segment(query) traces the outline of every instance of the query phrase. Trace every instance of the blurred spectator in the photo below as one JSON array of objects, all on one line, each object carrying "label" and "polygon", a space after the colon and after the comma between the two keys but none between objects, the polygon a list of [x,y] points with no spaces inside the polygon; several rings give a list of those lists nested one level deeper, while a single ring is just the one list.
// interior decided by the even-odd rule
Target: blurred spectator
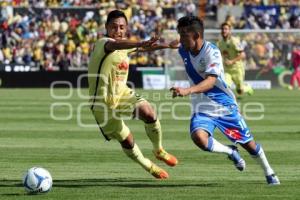
[{"label": "blurred spectator", "polygon": [[[2,39],[0,40],[1,60],[6,63],[14,63],[35,66],[43,70],[68,70],[68,67],[74,68],[86,68],[87,66],[89,53],[94,42],[105,34],[104,29],[104,23],[106,20],[106,16],[109,11],[116,8],[123,10],[129,19],[129,24],[136,40],[141,40],[149,38],[154,35],[161,35],[164,29],[176,29],[176,20],[178,17],[174,7],[179,4],[182,15],[188,15],[197,14],[196,6],[193,0],[175,0],[163,1],[157,0],[147,1],[131,0],[133,1],[121,0],[117,1],[101,0],[28,0],[7,0],[1,2],[0,28],[5,31],[0,35]],[[152,53],[142,53],[136,56],[136,65],[151,66],[163,66],[164,63],[161,55]],[[74,12],[71,7],[82,7]],[[164,13],[165,8],[170,10]],[[61,7],[64,9],[51,9]]]},{"label": "blurred spectator", "polygon": [[[300,89],[300,48],[295,48],[292,53],[292,62],[293,72],[291,77],[289,89],[297,88]],[[297,81],[297,85],[296,83]]]}]

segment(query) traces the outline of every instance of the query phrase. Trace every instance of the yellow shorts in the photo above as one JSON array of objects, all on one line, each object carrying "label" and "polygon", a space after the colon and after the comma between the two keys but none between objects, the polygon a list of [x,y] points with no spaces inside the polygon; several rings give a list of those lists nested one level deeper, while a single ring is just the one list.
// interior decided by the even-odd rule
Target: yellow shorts
[{"label": "yellow shorts", "polygon": [[237,90],[243,90],[245,75],[245,73],[244,68],[235,68],[233,69],[225,69],[225,80],[228,86],[229,84],[230,88],[234,82],[235,85]]},{"label": "yellow shorts", "polygon": [[124,141],[128,136],[130,134],[130,130],[129,129],[124,122],[124,120],[128,119],[132,119],[133,115],[132,115],[137,105],[143,102],[147,102],[145,99],[133,92],[132,95],[128,96],[127,98],[123,98],[119,103],[116,109],[111,109],[104,105],[106,104],[97,103],[100,105],[94,104],[98,107],[97,108],[96,110],[91,110],[99,127],[101,132],[103,135],[107,140],[114,139],[118,140],[120,142]]}]

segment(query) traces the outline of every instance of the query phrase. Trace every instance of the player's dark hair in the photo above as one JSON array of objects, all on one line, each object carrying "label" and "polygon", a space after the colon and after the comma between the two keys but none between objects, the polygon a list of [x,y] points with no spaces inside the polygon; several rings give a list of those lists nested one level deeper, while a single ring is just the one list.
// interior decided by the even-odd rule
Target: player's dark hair
[{"label": "player's dark hair", "polygon": [[184,27],[184,28],[186,27],[188,31],[195,32],[199,32],[201,34],[201,38],[203,38],[204,26],[203,21],[199,18],[195,16],[183,16],[185,17],[181,17],[178,21],[177,30]]},{"label": "player's dark hair", "polygon": [[107,17],[106,24],[107,25],[113,20],[119,18],[123,18],[125,19],[127,24],[128,24],[128,22],[127,18],[124,13],[125,12],[123,12],[119,10],[114,10],[110,12]]}]

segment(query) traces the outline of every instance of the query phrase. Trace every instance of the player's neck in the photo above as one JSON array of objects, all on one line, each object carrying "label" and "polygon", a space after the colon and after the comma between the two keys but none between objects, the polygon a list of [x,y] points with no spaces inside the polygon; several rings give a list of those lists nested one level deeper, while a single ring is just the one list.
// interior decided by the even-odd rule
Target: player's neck
[{"label": "player's neck", "polygon": [[226,41],[230,39],[231,37],[231,35],[227,35],[226,37],[223,37],[224,41]]},{"label": "player's neck", "polygon": [[200,52],[204,44],[204,40],[197,40],[195,48],[191,51],[190,51],[192,55],[198,55]]}]

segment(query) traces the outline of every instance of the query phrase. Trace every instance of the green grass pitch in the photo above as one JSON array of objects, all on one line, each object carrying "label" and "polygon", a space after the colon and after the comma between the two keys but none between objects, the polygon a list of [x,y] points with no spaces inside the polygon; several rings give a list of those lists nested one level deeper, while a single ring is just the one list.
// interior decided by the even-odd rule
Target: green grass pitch
[{"label": "green grass pitch", "polygon": [[[161,109],[161,122],[164,134],[163,141],[165,148],[177,156],[180,163],[174,168],[165,166],[162,162],[155,160],[151,152],[151,145],[144,131],[143,124],[138,121],[128,121],[127,123],[134,135],[137,143],[145,155],[167,170],[171,178],[162,181],[156,180],[135,163],[125,156],[116,141],[106,142],[96,127],[83,127],[78,125],[80,120],[83,125],[94,124],[93,118],[87,107],[83,105],[87,100],[79,97],[76,89],[71,93],[66,89],[57,89],[53,91],[55,96],[64,96],[69,98],[63,99],[54,99],[49,89],[0,89],[0,200],[19,199],[23,200],[34,199],[90,200],[95,199],[150,200],[213,199],[250,199],[291,200],[300,199],[300,91],[289,91],[277,89],[269,90],[258,90],[253,96],[244,98],[239,102],[243,113],[249,118],[263,118],[259,120],[246,120],[256,140],[262,144],[272,166],[277,173],[281,181],[281,186],[271,187],[266,185],[263,173],[259,167],[245,151],[240,149],[242,155],[248,164],[245,172],[238,172],[225,155],[213,154],[201,151],[190,140],[188,132],[189,125],[188,98],[171,100],[168,91],[150,92],[137,90]],[[54,180],[52,191],[43,195],[27,195],[21,183],[25,170],[33,166],[41,166],[49,170]],[[230,144],[219,132],[215,132],[216,137],[225,144]],[[176,109],[170,110],[174,102],[183,104],[176,104]],[[183,119],[179,120],[172,119],[172,114]],[[80,92],[86,95],[87,89]],[[80,112],[80,119],[76,118]]]}]

